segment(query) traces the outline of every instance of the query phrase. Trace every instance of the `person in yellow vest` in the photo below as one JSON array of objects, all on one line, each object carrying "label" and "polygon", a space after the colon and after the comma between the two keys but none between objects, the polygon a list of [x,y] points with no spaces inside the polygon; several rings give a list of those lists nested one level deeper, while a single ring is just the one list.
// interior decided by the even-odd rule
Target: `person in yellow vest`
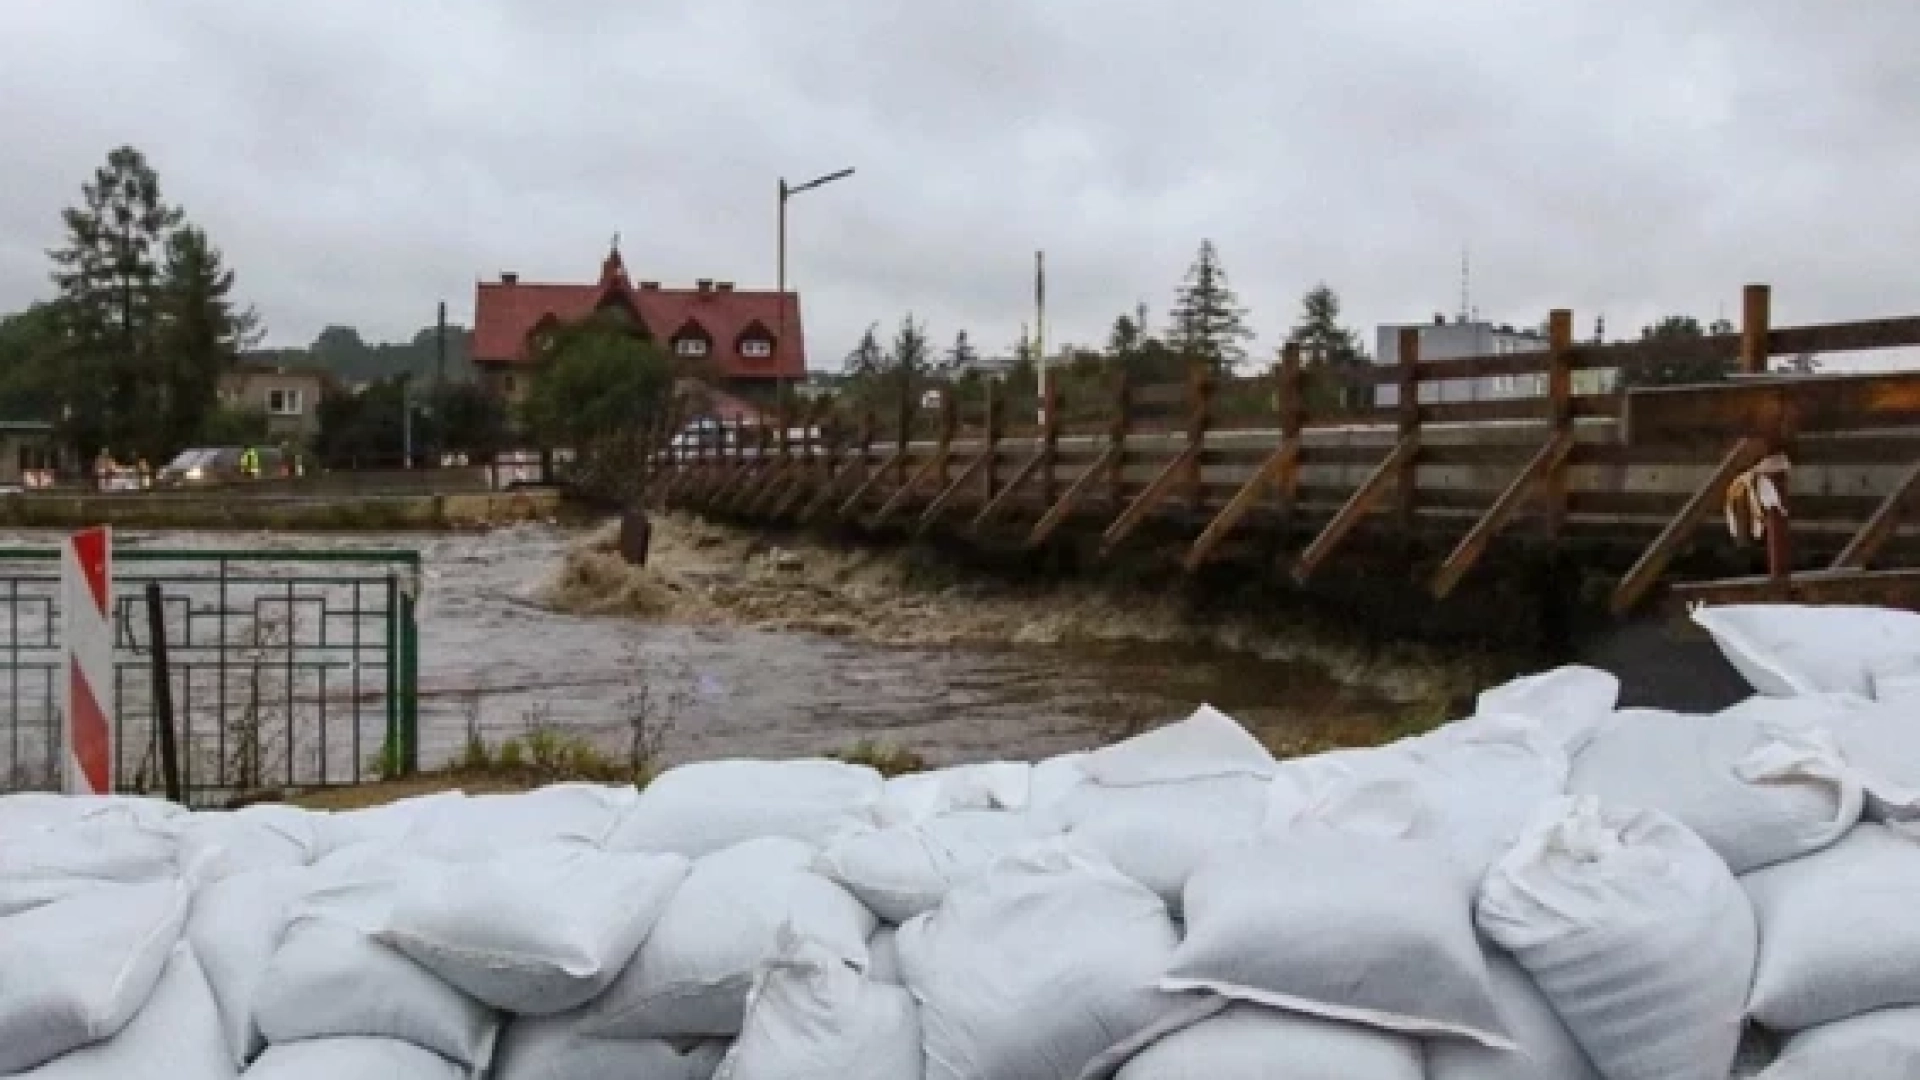
[{"label": "person in yellow vest", "polygon": [[259,475],[259,456],[256,448],[249,446],[243,449],[239,462],[240,470],[242,477],[248,479],[257,479]]}]

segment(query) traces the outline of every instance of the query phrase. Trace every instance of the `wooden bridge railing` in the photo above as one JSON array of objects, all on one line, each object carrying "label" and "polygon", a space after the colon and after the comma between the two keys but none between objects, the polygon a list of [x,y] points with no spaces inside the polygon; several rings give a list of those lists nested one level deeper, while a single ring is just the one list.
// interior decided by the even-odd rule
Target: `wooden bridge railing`
[{"label": "wooden bridge railing", "polygon": [[[1133,385],[1124,373],[1110,373],[1104,390],[1054,379],[1036,416],[1012,415],[1004,384],[988,381],[963,408],[961,386],[908,382],[890,402],[786,404],[770,423],[667,452],[661,498],[677,505],[759,519],[965,533],[981,541],[1041,546],[1067,530],[1092,531],[1103,554],[1135,541],[1155,522],[1156,544],[1185,535],[1179,561],[1194,570],[1236,544],[1284,561],[1302,583],[1321,572],[1357,534],[1442,539],[1447,555],[1423,571],[1436,598],[1453,592],[1505,532],[1529,520],[1543,542],[1569,545],[1622,571],[1611,604],[1620,613],[1635,608],[1721,509],[1730,485],[1758,464],[1787,458],[1795,469],[1788,514],[1768,531],[1769,577],[1675,589],[1685,596],[1869,596],[1915,575],[1870,576],[1875,559],[1914,546],[1902,520],[1920,504],[1920,374],[1766,376],[1769,357],[1920,345],[1920,317],[1773,329],[1767,286],[1747,287],[1740,333],[1603,345],[1573,342],[1571,311],[1552,311],[1542,350],[1423,361],[1417,327],[1400,332],[1397,363],[1334,371],[1290,344],[1265,376],[1240,380],[1196,367],[1180,385]],[[1648,365],[1703,362],[1731,370],[1724,383],[1619,390],[1580,373],[1615,371],[1623,382]],[[1832,559],[1819,573],[1790,575],[1816,557]],[[1382,406],[1375,391],[1390,386],[1396,399]]]}]

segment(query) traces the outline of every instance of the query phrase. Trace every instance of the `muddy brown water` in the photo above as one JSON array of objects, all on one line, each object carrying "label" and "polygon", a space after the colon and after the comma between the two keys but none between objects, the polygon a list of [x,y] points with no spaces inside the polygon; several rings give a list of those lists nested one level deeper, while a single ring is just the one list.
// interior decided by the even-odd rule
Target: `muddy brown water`
[{"label": "muddy brown water", "polygon": [[[420,551],[425,582],[419,611],[422,757],[428,767],[449,760],[463,746],[470,714],[494,744],[543,721],[581,730],[613,752],[625,746],[624,709],[642,691],[654,698],[656,715],[671,714],[663,751],[669,759],[819,754],[871,739],[909,747],[937,763],[1046,755],[1092,745],[1122,730],[1176,718],[1206,701],[1254,725],[1270,728],[1338,716],[1389,716],[1397,706],[1335,682],[1315,667],[1208,647],[1154,643],[921,645],[885,643],[812,633],[565,614],[543,606],[541,591],[581,532],[546,526],[521,526],[485,534],[326,535],[201,532],[122,532],[118,542],[145,546],[285,549],[396,547]],[[0,532],[0,544],[52,545],[55,533]]]}]

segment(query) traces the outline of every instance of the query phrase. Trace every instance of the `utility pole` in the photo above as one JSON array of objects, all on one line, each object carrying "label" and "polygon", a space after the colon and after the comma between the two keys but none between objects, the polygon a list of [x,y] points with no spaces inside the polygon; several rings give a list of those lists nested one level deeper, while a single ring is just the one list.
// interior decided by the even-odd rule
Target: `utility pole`
[{"label": "utility pole", "polygon": [[[777,190],[777,283],[776,287],[778,308],[775,349],[777,353],[786,348],[787,314],[789,305],[786,282],[787,226],[787,202],[794,196],[852,175],[855,168],[849,167],[795,186],[789,186],[783,177],[779,178]],[[783,401],[786,393],[786,379],[782,376],[776,380]]]},{"label": "utility pole", "polygon": [[1035,251],[1035,299],[1036,307],[1034,340],[1033,345],[1037,370],[1037,399],[1039,403],[1039,422],[1044,425],[1047,421],[1046,412],[1048,367],[1045,346],[1045,272],[1043,251]]}]

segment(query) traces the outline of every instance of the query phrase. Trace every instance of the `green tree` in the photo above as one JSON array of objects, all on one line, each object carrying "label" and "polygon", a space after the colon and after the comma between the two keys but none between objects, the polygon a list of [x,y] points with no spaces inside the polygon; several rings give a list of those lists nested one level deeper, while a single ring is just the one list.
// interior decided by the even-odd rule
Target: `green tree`
[{"label": "green tree", "polygon": [[464,452],[473,460],[486,460],[505,446],[508,432],[508,419],[505,408],[497,396],[477,383],[450,383],[435,397],[430,437],[434,445],[444,450]]},{"label": "green tree", "polygon": [[1337,293],[1322,281],[1303,296],[1300,316],[1289,334],[1288,341],[1300,347],[1306,367],[1324,369],[1329,375],[1315,379],[1308,389],[1314,404],[1353,407],[1363,403],[1364,390],[1334,380],[1330,373],[1356,369],[1369,363],[1370,359],[1355,333],[1341,323],[1341,304]]},{"label": "green tree", "polygon": [[569,448],[575,453],[570,478],[583,492],[625,502],[639,496],[646,482],[646,469],[662,419],[672,409],[677,381],[694,370],[680,367],[662,348],[625,327],[590,321],[563,328],[548,346],[522,408],[525,429],[546,448]]},{"label": "green tree", "polygon": [[105,165],[82,188],[81,204],[62,211],[67,243],[51,252],[66,354],[63,358],[63,434],[85,460],[102,446],[156,452],[159,385],[152,372],[160,294],[161,256],[169,236],[183,215],[163,199],[158,176],[138,150],[123,146],[111,152]]},{"label": "green tree", "polygon": [[203,424],[217,407],[220,376],[231,370],[243,351],[257,343],[259,319],[251,309],[238,307],[231,296],[235,277],[203,230],[189,225],[176,231],[167,239],[159,299],[157,363],[150,375],[159,378],[158,438],[162,453],[170,453],[199,441],[217,441],[203,433]]},{"label": "green tree", "polygon": [[856,379],[877,376],[886,368],[886,354],[877,337],[878,323],[867,326],[857,346],[846,356],[843,370],[845,374]]},{"label": "green tree", "polygon": [[968,371],[977,366],[979,358],[977,350],[971,343],[967,331],[963,329],[957,331],[952,346],[948,349],[944,359],[944,371],[950,375]]},{"label": "green tree", "polygon": [[52,420],[58,417],[64,389],[59,365],[62,358],[61,319],[55,305],[35,304],[26,311],[0,318],[0,419],[21,420]]},{"label": "green tree", "polygon": [[1229,283],[1212,240],[1203,240],[1195,260],[1177,294],[1170,316],[1169,346],[1182,357],[1205,362],[1221,373],[1229,373],[1236,364],[1245,358],[1244,343],[1254,335],[1245,322],[1246,313]]},{"label": "green tree", "polygon": [[[1650,353],[1647,358],[1621,371],[1621,382],[1628,386],[1678,385],[1720,381],[1727,377],[1728,365],[1706,348],[1696,346],[1704,343],[1707,333],[1698,319],[1687,315],[1668,315],[1641,330],[1641,342],[1666,346]],[[1719,322],[1713,327],[1716,333],[1732,332],[1729,324],[1722,330]]]}]

